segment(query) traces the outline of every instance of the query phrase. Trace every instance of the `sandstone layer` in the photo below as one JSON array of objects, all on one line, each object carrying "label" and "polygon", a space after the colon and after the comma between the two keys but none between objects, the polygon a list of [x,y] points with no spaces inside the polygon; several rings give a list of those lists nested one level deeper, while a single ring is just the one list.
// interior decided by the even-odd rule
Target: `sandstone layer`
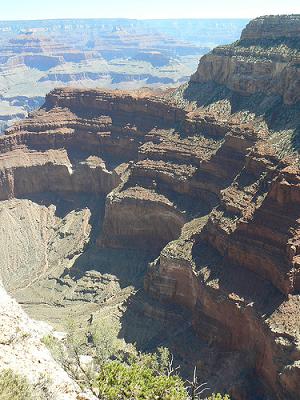
[{"label": "sandstone layer", "polygon": [[213,81],[241,94],[247,95],[259,92],[266,94],[281,95],[285,104],[293,104],[299,101],[300,83],[300,77],[299,62],[300,58],[299,45],[299,33],[300,15],[281,17],[261,17],[249,23],[242,33],[241,39],[231,45],[218,47],[202,58],[197,71],[191,78],[192,83]]},{"label": "sandstone layer", "polygon": [[[123,19],[91,19],[85,20],[70,19],[66,20],[30,21],[0,21],[0,134],[16,120],[24,119],[29,113],[42,105],[46,94],[55,87],[70,86],[89,88],[99,87],[132,89],[146,86],[159,87],[178,86],[187,80],[196,67],[199,57],[211,48],[213,43],[227,43],[237,38],[246,21],[240,20],[224,21],[220,24],[217,20],[207,23],[204,19],[196,24],[192,21],[184,21],[180,28],[171,21],[165,20],[157,25],[155,21],[143,21]],[[187,30],[194,32],[194,38],[189,37]],[[191,30],[191,22],[195,28]],[[200,36],[195,32],[201,32]]]},{"label": "sandstone layer", "polygon": [[[105,270],[114,251],[145,251],[152,259],[144,278],[144,289],[127,297],[141,317],[167,321],[179,319],[183,335],[192,326],[204,347],[201,373],[219,390],[229,392],[234,399],[298,399],[300,390],[300,278],[299,227],[300,175],[297,138],[299,122],[297,45],[296,55],[276,54],[298,36],[300,21],[299,16],[284,16],[278,20],[274,17],[265,17],[253,21],[246,28],[237,44],[216,50],[201,59],[198,70],[187,86],[157,94],[146,89],[134,92],[68,89],[56,89],[48,94],[44,106],[24,121],[11,127],[0,140],[0,210],[5,225],[12,224],[26,255],[29,251],[21,237],[36,235],[35,259],[29,261],[26,256],[11,258],[10,240],[6,239],[5,265],[1,265],[1,277],[11,292],[22,293],[28,285],[34,289],[34,283],[30,279],[31,272],[39,279],[49,278],[68,288],[64,295],[68,297],[73,289],[68,274],[75,276],[79,286],[86,277],[80,267],[92,264],[95,270],[88,273],[93,286],[85,290],[98,307],[107,303],[107,298],[97,300],[105,277],[97,278],[97,272]],[[94,208],[73,205],[62,217],[53,205],[32,203],[32,199],[44,193],[67,196],[97,196]],[[143,348],[150,349],[164,340],[153,337]],[[21,288],[16,274],[24,265]],[[57,266],[62,259],[69,259],[60,272]],[[214,365],[210,360],[216,348],[218,356]],[[73,299],[83,295],[77,288]],[[118,294],[114,293],[108,300],[113,302]],[[104,254],[106,258],[100,262],[97,257]],[[116,281],[110,285],[115,290]]]}]

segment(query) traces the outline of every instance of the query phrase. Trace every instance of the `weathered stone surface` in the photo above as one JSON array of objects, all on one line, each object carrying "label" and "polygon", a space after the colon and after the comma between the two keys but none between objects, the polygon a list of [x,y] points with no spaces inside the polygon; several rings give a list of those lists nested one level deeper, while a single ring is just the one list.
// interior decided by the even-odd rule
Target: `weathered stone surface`
[{"label": "weathered stone surface", "polygon": [[1,314],[0,325],[0,369],[11,369],[22,376],[26,376],[29,382],[38,387],[44,387],[44,391],[57,400],[70,400],[89,399],[81,393],[79,387],[71,380],[67,374],[53,359],[49,351],[41,341],[41,339],[52,331],[51,327],[44,323],[34,321],[29,318],[20,307],[5,291],[1,285],[0,290],[0,310]]},{"label": "weathered stone surface", "polygon": [[[297,221],[297,170],[279,162],[274,153],[262,144],[269,133],[265,130],[260,131],[252,124],[242,125],[179,107],[166,98],[162,99],[145,93],[133,94],[118,92],[57,90],[49,94],[45,107],[20,124],[11,128],[1,140],[2,184],[2,199],[44,191],[77,193],[84,192],[107,194],[104,221],[97,243],[100,247],[143,248],[159,251],[166,245],[157,262],[150,268],[145,281],[145,288],[153,296],[163,301],[175,302],[192,310],[194,328],[200,335],[222,347],[248,354],[245,363],[257,373],[272,392],[280,397],[284,390],[295,391],[297,368],[290,369],[291,361],[285,350],[274,338],[272,312],[267,322],[263,315],[267,313],[267,304],[276,304],[283,294],[294,293],[289,301],[292,306],[296,300],[299,282],[297,258],[297,236],[289,233]],[[294,346],[298,333],[291,333],[289,347]],[[286,354],[280,364],[274,362],[282,353]],[[289,332],[298,327],[296,319]],[[210,214],[213,207],[218,204],[218,208]],[[288,209],[285,204],[296,205]]]},{"label": "weathered stone surface", "polygon": [[[1,241],[0,247],[2,256],[0,262],[0,279],[8,290],[14,290],[25,287],[35,281],[51,273],[53,268],[57,268],[63,259],[71,259],[81,252],[88,241],[91,228],[90,223],[90,210],[86,209],[71,212],[63,218],[59,218],[56,214],[57,210],[53,204],[48,207],[24,199],[20,200],[15,199],[8,201],[3,201],[0,205],[0,235]],[[14,251],[16,247],[19,251]]]},{"label": "weathered stone surface", "polygon": [[248,95],[256,93],[263,93],[269,95],[281,95],[285,104],[294,104],[300,100],[299,94],[300,90],[300,72],[299,68],[300,50],[298,40],[300,29],[300,16],[277,17],[273,16],[258,18],[250,22],[244,30],[241,36],[241,40],[231,45],[218,47],[201,59],[197,71],[191,78],[191,82],[200,83],[213,81],[241,94]]},{"label": "weathered stone surface", "polygon": [[28,194],[43,192],[79,192],[102,193],[108,193],[121,182],[119,175],[115,170],[109,172],[106,168],[105,162],[100,158],[96,156],[89,156],[73,161],[65,150],[52,150],[31,152],[26,149],[18,149],[9,153],[0,154],[0,199],[3,200],[15,197],[21,197]]},{"label": "weathered stone surface", "polygon": [[283,38],[296,38],[300,37],[300,15],[295,14],[293,15],[277,15],[263,16],[250,21],[246,28],[243,31],[241,37],[243,39],[256,39],[261,40],[266,38],[268,39]]},{"label": "weathered stone surface", "polygon": [[[145,278],[145,290],[155,299],[164,303],[174,303],[188,309],[194,329],[203,340],[224,352],[234,352],[240,364],[230,385],[222,383],[221,390],[228,390],[235,399],[253,399],[259,392],[252,385],[259,378],[265,398],[297,400],[299,391],[300,290],[299,217],[300,186],[298,160],[295,152],[285,157],[285,142],[280,140],[283,129],[295,129],[298,116],[294,104],[298,98],[298,68],[289,47],[292,34],[297,38],[298,16],[291,19],[285,16],[281,22],[287,29],[277,29],[276,18],[267,17],[253,21],[245,30],[239,43],[230,47],[217,49],[203,58],[188,88],[156,94],[147,90],[130,93],[119,91],[56,89],[47,96],[45,106],[26,120],[12,127],[0,141],[0,195],[2,200],[44,192],[76,194],[80,193],[99,194],[106,197],[103,225],[96,227],[97,251],[109,248],[148,249],[156,260],[150,265]],[[77,252],[82,252],[89,235],[91,220],[87,210],[69,213],[63,220],[58,219],[51,208],[30,204],[31,213],[39,216],[48,234],[50,224],[56,233],[47,237],[45,250],[51,265],[59,262],[60,257],[76,258]],[[283,118],[277,131],[272,130],[278,119],[265,120],[264,109],[275,107],[270,93],[284,97]],[[211,81],[220,96],[202,104],[196,96],[188,97],[192,90],[207,88],[206,83]],[[256,112],[240,110],[235,104],[244,100],[242,94],[259,93],[261,97]],[[3,222],[10,219],[17,233],[24,230],[18,210],[10,211],[3,201]],[[154,302],[145,304],[144,313],[166,319],[167,311],[156,308]],[[271,40],[284,40],[289,51],[282,55]],[[37,251],[32,269],[41,274],[41,255]],[[43,238],[38,235],[36,241],[40,250]],[[274,37],[266,37],[274,25]],[[247,42],[263,40],[263,46]],[[33,224],[32,231],[42,230]],[[286,36],[278,38],[280,30]]]},{"label": "weathered stone surface", "polygon": [[144,248],[161,249],[165,244],[179,236],[182,227],[186,221],[186,219],[167,198],[154,192],[144,188],[135,186],[136,187],[121,191],[113,191],[107,196],[106,207],[102,236],[99,241],[99,245],[109,247]]}]

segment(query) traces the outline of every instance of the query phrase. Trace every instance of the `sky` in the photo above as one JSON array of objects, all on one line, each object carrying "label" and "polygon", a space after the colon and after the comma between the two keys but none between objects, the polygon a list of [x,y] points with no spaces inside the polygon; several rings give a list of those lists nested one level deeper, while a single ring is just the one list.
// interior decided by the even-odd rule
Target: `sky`
[{"label": "sky", "polygon": [[300,14],[300,0],[184,0],[49,0],[1,0],[0,20],[41,19],[72,18],[136,18],[141,19],[190,18],[253,18],[261,15],[274,14],[285,14],[296,13]]}]

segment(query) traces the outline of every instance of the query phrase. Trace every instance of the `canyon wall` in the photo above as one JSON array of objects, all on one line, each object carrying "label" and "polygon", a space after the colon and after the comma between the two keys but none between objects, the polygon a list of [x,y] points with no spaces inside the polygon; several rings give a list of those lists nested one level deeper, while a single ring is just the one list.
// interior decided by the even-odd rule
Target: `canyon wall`
[{"label": "canyon wall", "polygon": [[296,43],[299,38],[300,15],[281,17],[262,17],[251,21],[243,31],[240,40],[230,45],[217,47],[213,51],[202,58],[196,73],[191,78],[191,82],[200,83],[212,81],[225,86],[231,90],[246,95],[260,92],[265,94],[282,96],[285,104],[294,104],[299,101],[300,85],[299,52]]},{"label": "canyon wall", "polygon": [[161,253],[155,263],[150,266],[145,281],[145,290],[161,302],[174,302],[191,310],[194,329],[199,335],[223,348],[246,353],[245,364],[249,370],[253,370],[278,400],[288,392],[292,399],[299,389],[296,378],[298,369],[299,281],[297,225],[298,215],[298,169],[289,165],[287,161],[279,161],[271,147],[263,145],[269,132],[255,128],[255,124],[235,124],[202,111],[184,109],[169,100],[144,93],[132,94],[120,92],[71,90],[61,89],[49,93],[45,106],[30,118],[11,128],[1,140],[1,199],[6,199],[40,192],[99,193],[107,195],[103,226],[97,241],[99,248],[142,248]]},{"label": "canyon wall", "polygon": [[[98,228],[96,241],[99,253],[103,248],[145,249],[153,254],[154,261],[150,264],[144,280],[145,291],[154,301],[151,313],[161,303],[176,304],[188,310],[189,320],[201,340],[225,354],[234,352],[244,360],[234,371],[234,379],[220,389],[229,391],[234,399],[298,399],[300,390],[300,295],[299,228],[300,176],[297,148],[287,151],[279,133],[274,131],[261,109],[257,115],[252,110],[235,110],[231,99],[242,102],[255,93],[261,95],[257,108],[266,102],[271,108],[273,96],[280,98],[288,127],[297,128],[299,70],[296,62],[299,48],[291,55],[291,41],[299,36],[300,16],[260,17],[246,27],[239,42],[227,47],[218,48],[200,60],[199,68],[186,87],[158,94],[145,89],[134,92],[68,89],[56,89],[48,94],[44,106],[25,120],[9,129],[0,140],[0,196],[2,200],[48,192],[100,194],[106,198],[103,224]],[[209,82],[219,95],[209,102],[199,101],[206,93]],[[230,111],[222,109],[230,103]],[[287,48],[287,55],[282,50],[282,46]]]}]

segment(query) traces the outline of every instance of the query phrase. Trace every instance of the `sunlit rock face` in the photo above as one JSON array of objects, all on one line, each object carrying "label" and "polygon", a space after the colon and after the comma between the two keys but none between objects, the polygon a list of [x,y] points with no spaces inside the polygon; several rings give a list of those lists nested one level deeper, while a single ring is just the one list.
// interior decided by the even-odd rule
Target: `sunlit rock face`
[{"label": "sunlit rock face", "polygon": [[68,86],[83,88],[103,87],[108,88],[135,89],[144,87],[163,88],[178,86],[187,81],[195,69],[200,56],[206,53],[215,45],[221,43],[229,43],[238,37],[247,20],[151,20],[146,21],[125,19],[73,19],[63,20],[24,21],[0,21],[1,40],[0,45],[0,134],[15,121],[25,118],[29,112],[37,109],[44,103],[45,95],[54,88]]},{"label": "sunlit rock face", "polygon": [[191,82],[204,82],[213,81],[241,94],[248,95],[256,93],[262,93],[268,95],[278,95],[283,97],[284,103],[293,104],[300,100],[300,76],[299,61],[300,57],[299,44],[299,34],[300,15],[275,17],[260,17],[250,22],[243,31],[240,40],[230,45],[217,47],[213,51],[202,58],[197,71],[191,78]]},{"label": "sunlit rock face", "polygon": [[[140,346],[147,349],[161,343],[161,335],[176,319],[181,322],[175,333],[181,332],[182,342],[174,346],[186,364],[194,362],[193,354],[186,352],[183,337],[197,333],[193,353],[201,347],[202,374],[218,390],[230,393],[234,399],[298,399],[300,390],[299,361],[300,292],[299,231],[300,173],[298,151],[299,114],[297,70],[291,44],[298,37],[299,17],[264,17],[253,21],[246,27],[239,42],[227,47],[218,48],[200,60],[198,70],[187,85],[163,93],[146,89],[133,92],[71,89],[55,89],[47,95],[45,105],[25,120],[11,127],[0,140],[0,232],[4,261],[0,263],[1,276],[8,290],[38,315],[47,315],[43,305],[28,306],[31,294],[36,301],[38,288],[47,306],[59,310],[55,322],[70,309],[77,318],[87,319],[90,312],[98,313],[112,302],[125,337],[133,320],[140,333],[142,324],[150,332],[159,319],[165,326]],[[128,255],[138,254],[144,265],[140,270],[135,257],[129,260]],[[18,242],[17,248],[12,245],[13,237]],[[284,69],[290,80],[282,78]]]},{"label": "sunlit rock face", "polygon": [[52,328],[47,324],[31,320],[17,303],[7,293],[1,285],[0,290],[0,310],[1,314],[0,325],[0,369],[11,369],[16,373],[26,377],[31,384],[44,389],[39,394],[42,396],[47,394],[58,400],[71,400],[88,399],[84,395],[80,395],[80,389],[69,377],[65,371],[54,361],[49,351],[41,341],[43,337],[50,333]]}]

